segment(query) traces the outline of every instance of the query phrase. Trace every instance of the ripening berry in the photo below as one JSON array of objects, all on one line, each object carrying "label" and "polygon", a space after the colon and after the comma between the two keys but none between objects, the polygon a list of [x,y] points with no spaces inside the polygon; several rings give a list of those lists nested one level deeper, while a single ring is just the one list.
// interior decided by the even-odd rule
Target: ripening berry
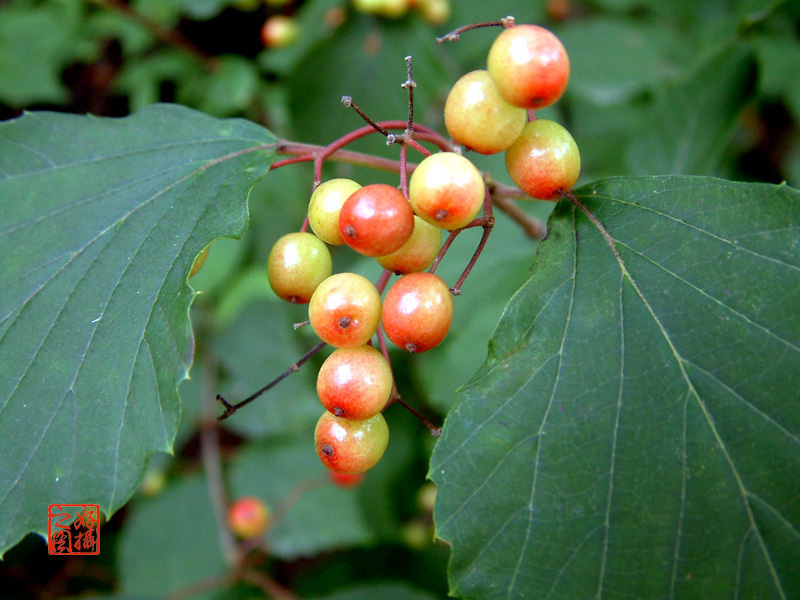
[{"label": "ripening berry", "polygon": [[534,198],[545,200],[557,200],[563,191],[568,191],[576,182],[580,172],[580,154],[576,142],[566,129],[557,123],[547,120],[537,119],[527,124],[519,138],[505,153],[506,167],[511,178],[518,187]]},{"label": "ripening berry", "polygon": [[282,48],[291,45],[299,38],[300,32],[299,24],[295,18],[283,15],[275,15],[267,19],[264,23],[261,30],[261,39],[265,46],[269,48]]},{"label": "ripening berry", "polygon": [[414,212],[405,196],[395,187],[384,184],[371,184],[357,190],[349,196],[341,208],[339,219],[339,229],[346,244],[356,251],[367,256],[376,257],[385,255],[395,251],[402,247],[412,235],[414,227]]},{"label": "ripening berry", "polygon": [[335,472],[352,474],[361,473],[373,467],[381,458],[388,444],[389,430],[381,412],[366,420],[350,420],[338,417],[326,411],[320,418],[315,429],[315,445],[319,458],[327,468]]},{"label": "ripening berry", "polygon": [[308,303],[318,284],[331,275],[332,265],[330,253],[326,245],[313,234],[305,232],[297,232],[284,235],[275,243],[268,257],[268,278],[273,291],[282,299],[295,303]]},{"label": "ripening berry", "polygon": [[517,139],[527,121],[526,110],[509,104],[500,94],[488,72],[484,70],[476,70],[462,76],[451,89],[448,95],[444,111],[445,126],[455,141],[481,154],[493,154],[505,150]]},{"label": "ripening berry", "polygon": [[485,191],[484,181],[479,171],[469,160],[457,154],[449,152],[442,152],[428,156],[422,160],[413,173],[409,182],[409,199],[415,213],[430,224],[443,229],[452,230],[463,227],[474,219],[483,206]]},{"label": "ripening berry", "polygon": [[523,24],[505,29],[494,41],[488,53],[487,68],[500,93],[507,101],[515,106],[527,109],[538,109],[551,105],[559,99],[566,88],[570,73],[570,64],[566,50],[558,38],[547,29],[535,25]]},{"label": "ripening berry", "polygon": [[417,0],[414,7],[418,10],[423,19],[427,21],[430,25],[439,26],[447,22],[450,18],[452,10],[450,0]]},{"label": "ripening berry", "polygon": [[342,245],[346,243],[339,229],[339,217],[342,206],[348,197],[363,186],[352,180],[343,178],[338,178],[324,182],[317,187],[310,198],[308,211],[309,225],[316,235],[325,242],[332,245]]},{"label": "ripening berry", "polygon": [[428,223],[415,214],[414,218],[415,224],[411,238],[398,250],[385,256],[377,257],[377,261],[383,268],[398,274],[403,274],[422,271],[428,268],[440,251],[442,230]]},{"label": "ripening berry", "polygon": [[451,324],[454,310],[453,301],[447,286],[439,276],[425,272],[405,275],[395,282],[388,292],[384,301],[382,316],[382,326],[388,338],[398,346],[410,352],[424,352],[436,346],[446,337]]},{"label": "ripening berry", "polygon": [[353,420],[367,419],[382,411],[389,399],[392,389],[393,376],[390,366],[380,351],[368,344],[353,348],[338,348],[325,360],[318,373],[317,384],[318,397],[327,410],[337,416]]},{"label": "ripening berry", "polygon": [[376,332],[380,320],[381,306],[381,298],[374,284],[362,276],[354,273],[341,273],[330,276],[320,284],[309,302],[309,318],[312,328],[323,341],[339,348],[351,348],[366,344]]},{"label": "ripening berry", "polygon": [[270,521],[270,512],[267,506],[261,499],[254,497],[242,497],[233,502],[229,507],[228,516],[228,523],[231,530],[235,535],[241,538],[252,538],[262,535],[266,530]]}]

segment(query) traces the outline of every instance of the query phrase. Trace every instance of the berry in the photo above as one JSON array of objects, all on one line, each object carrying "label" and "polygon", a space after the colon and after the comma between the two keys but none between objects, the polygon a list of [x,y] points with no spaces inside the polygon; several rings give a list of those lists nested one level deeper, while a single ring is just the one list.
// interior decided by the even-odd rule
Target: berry
[{"label": "berry", "polygon": [[398,274],[403,274],[425,270],[433,261],[440,250],[441,242],[441,229],[430,224],[415,215],[415,226],[411,237],[400,249],[390,254],[376,258],[378,263],[384,268]]},{"label": "berry", "polygon": [[400,278],[390,289],[385,298],[382,315],[383,330],[392,342],[410,352],[423,352],[436,346],[446,337],[451,324],[454,310],[452,298],[446,284],[438,275],[425,272],[408,274]]},{"label": "berry", "polygon": [[375,286],[363,276],[352,273],[339,273],[329,277],[318,286],[309,303],[309,317],[312,328],[322,340],[336,347],[345,347],[350,348],[366,344],[377,331],[381,310],[381,298]]},{"label": "berry", "polygon": [[373,467],[381,458],[388,444],[389,431],[384,417],[379,413],[367,420],[350,420],[338,417],[327,411],[320,418],[315,429],[315,444],[318,455],[325,466],[335,472],[352,474],[361,473]]},{"label": "berry", "polygon": [[444,111],[445,126],[452,137],[459,143],[481,154],[492,154],[505,150],[514,142],[521,132],[527,120],[527,115],[524,109],[511,105],[501,96],[488,72],[484,70],[475,70],[461,77],[451,89],[448,95]]},{"label": "berry", "polygon": [[385,255],[398,250],[410,238],[414,228],[414,213],[408,201],[397,188],[384,184],[372,184],[360,188],[350,195],[341,208],[339,219],[339,229],[346,244],[361,254],[374,257]]},{"label": "berry", "polygon": [[340,487],[349,488],[358,486],[363,481],[364,477],[363,473],[350,474],[346,473],[339,473],[329,470],[328,472],[331,482]]},{"label": "berry", "polygon": [[208,255],[209,247],[210,246],[206,246],[196,257],[192,267],[189,274],[189,279],[198,273],[205,263]]},{"label": "berry", "polygon": [[249,496],[240,498],[235,501],[230,505],[228,513],[228,523],[231,530],[234,534],[241,538],[252,538],[262,535],[266,530],[270,521],[270,512],[267,506],[261,499]]},{"label": "berry", "polygon": [[317,392],[320,400],[327,410],[337,416],[353,420],[361,420],[369,418],[382,411],[390,397],[393,381],[391,368],[381,352],[369,345],[352,348],[341,348],[334,351],[324,362],[319,371],[317,381]]},{"label": "berry", "polygon": [[449,0],[417,0],[415,7],[423,18],[430,24],[436,26],[442,25],[447,22],[450,18],[452,10]]},{"label": "berry", "polygon": [[473,220],[483,206],[485,189],[484,182],[479,171],[469,160],[457,154],[449,152],[442,152],[428,156],[422,160],[411,176],[409,183],[409,198],[414,212],[427,222],[443,229],[451,230],[463,227]]},{"label": "berry", "polygon": [[298,38],[300,34],[299,24],[295,18],[283,15],[276,15],[267,19],[264,23],[261,30],[261,39],[265,46],[269,48],[280,48],[288,46],[294,43]]},{"label": "berry", "polygon": [[528,109],[538,109],[551,105],[559,99],[566,88],[569,79],[570,65],[566,50],[558,38],[547,29],[534,25],[523,24],[506,29],[495,39],[489,51],[487,60],[488,70],[500,93],[507,101],[515,106]]},{"label": "berry", "polygon": [[342,245],[346,243],[339,229],[339,218],[341,207],[350,195],[362,187],[355,181],[342,178],[337,178],[325,182],[318,186],[311,196],[308,211],[309,225],[316,235],[325,242],[332,245]]},{"label": "berry", "polygon": [[577,181],[580,171],[580,153],[574,139],[564,127],[552,121],[537,119],[527,124],[519,138],[505,153],[506,166],[511,179],[526,193],[535,198],[545,200],[558,199],[561,193],[570,189]]},{"label": "berry", "polygon": [[366,14],[372,14],[394,19],[399,18],[405,15],[409,8],[410,0],[353,0],[353,6],[356,11]]},{"label": "berry", "polygon": [[272,248],[268,258],[268,278],[273,291],[282,299],[295,303],[308,303],[318,285],[331,275],[332,265],[330,253],[326,245],[313,234],[302,232],[287,234],[281,237]]}]

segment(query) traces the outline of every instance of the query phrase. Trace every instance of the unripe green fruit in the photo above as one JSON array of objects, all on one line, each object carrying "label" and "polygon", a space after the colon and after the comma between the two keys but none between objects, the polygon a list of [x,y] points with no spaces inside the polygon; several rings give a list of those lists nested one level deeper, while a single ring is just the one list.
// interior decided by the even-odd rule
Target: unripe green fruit
[{"label": "unripe green fruit", "polygon": [[332,264],[330,253],[326,245],[314,235],[306,232],[285,234],[275,244],[271,250],[268,260],[268,278],[273,291],[282,299],[295,303],[308,303],[320,282],[331,276]]},{"label": "unripe green fruit", "polygon": [[393,380],[391,368],[381,352],[372,346],[366,345],[353,348],[338,348],[324,362],[319,371],[317,381],[317,392],[320,400],[327,410],[337,416],[353,420],[361,420],[369,418],[382,411],[390,397]]},{"label": "unripe green fruit", "polygon": [[368,419],[354,421],[338,417],[326,411],[320,418],[315,429],[315,445],[319,458],[327,468],[335,472],[352,474],[361,473],[371,468],[380,460],[388,444],[389,433],[385,418],[379,413]]},{"label": "unripe green fruit", "polygon": [[415,224],[411,238],[398,250],[390,254],[376,258],[378,262],[383,268],[398,274],[403,274],[425,270],[435,259],[441,247],[441,229],[431,225],[415,214],[414,218]]},{"label": "unripe green fruit", "polygon": [[451,89],[448,95],[444,111],[445,126],[452,137],[459,143],[481,154],[492,154],[505,150],[518,138],[528,118],[525,109],[511,105],[501,96],[487,70],[477,70],[466,74],[459,79]]},{"label": "unripe green fruit", "polygon": [[339,229],[339,217],[342,206],[348,197],[363,186],[352,180],[342,178],[338,178],[324,182],[316,188],[311,197],[308,210],[309,225],[316,235],[325,242],[332,245],[342,245],[346,243]]},{"label": "unripe green fruit", "polygon": [[551,105],[560,98],[566,88],[570,73],[570,65],[566,50],[558,38],[547,29],[535,25],[523,24],[506,29],[496,38],[489,51],[487,61],[487,68],[501,95],[512,105],[527,109],[538,109]]},{"label": "unripe green fruit", "polygon": [[449,230],[461,228],[473,220],[483,206],[485,191],[484,181],[476,167],[467,159],[457,154],[449,152],[442,152],[428,156],[422,160],[411,176],[409,183],[409,199],[414,212],[423,219],[434,226]]},{"label": "unripe green fruit", "polygon": [[376,332],[380,320],[381,306],[381,298],[374,284],[362,276],[354,273],[339,273],[329,277],[320,284],[314,293],[309,304],[309,318],[312,328],[323,341],[339,348],[351,348],[366,344]]},{"label": "unripe green fruit", "polygon": [[397,280],[387,293],[384,303],[382,314],[382,326],[388,338],[398,346],[410,352],[422,352],[437,346],[446,336],[451,325],[454,310],[453,301],[447,286],[441,278],[433,273],[410,273]]},{"label": "unripe green fruit", "polygon": [[545,200],[554,200],[559,198],[563,192],[570,190],[577,180],[580,173],[580,155],[576,142],[566,129],[557,123],[547,120],[537,119],[528,123],[515,143],[506,150],[505,157],[506,167],[511,178],[518,187],[534,198]]}]

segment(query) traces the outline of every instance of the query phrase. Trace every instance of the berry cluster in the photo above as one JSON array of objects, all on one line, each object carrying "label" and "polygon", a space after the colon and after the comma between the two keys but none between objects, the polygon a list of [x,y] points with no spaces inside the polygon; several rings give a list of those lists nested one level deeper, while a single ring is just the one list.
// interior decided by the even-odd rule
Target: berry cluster
[{"label": "berry cluster", "polygon": [[558,199],[576,183],[580,170],[580,155],[575,141],[566,129],[553,121],[534,118],[533,110],[553,105],[562,95],[569,81],[570,63],[565,49],[555,34],[544,28],[530,24],[514,25],[513,20],[507,19],[502,22],[506,27],[493,43],[487,56],[487,70],[472,71],[459,79],[450,91],[445,106],[445,125],[452,138],[470,149],[483,154],[492,154],[504,151],[506,167],[511,178],[517,186],[533,198],[548,200]]},{"label": "berry cluster", "polygon": [[[397,346],[410,352],[423,352],[437,346],[449,331],[453,314],[453,300],[446,284],[437,274],[426,271],[441,249],[441,231],[459,229],[471,222],[484,205],[485,185],[481,175],[468,159],[449,151],[426,156],[408,181],[408,197],[396,187],[380,183],[362,186],[353,180],[338,178],[322,182],[313,192],[309,201],[307,223],[313,233],[305,231],[283,235],[273,246],[268,261],[268,279],[277,296],[294,303],[308,303],[309,324],[322,341],[337,348],[324,362],[317,377],[317,395],[326,410],[316,426],[315,441],[320,460],[333,472],[357,474],[371,468],[381,457],[388,443],[388,429],[382,413],[393,397],[394,383],[383,340],[383,334]],[[345,245],[363,255],[375,258],[385,271],[377,285],[357,273],[332,273],[332,263],[328,245]],[[381,295],[391,273],[401,276],[381,299]],[[370,344],[377,333],[381,351]]]},{"label": "berry cluster", "polygon": [[[236,406],[219,397],[229,416],[292,372],[326,344],[336,348],[322,364],[317,377],[317,394],[325,410],[316,425],[315,444],[318,456],[338,485],[356,484],[359,476],[377,463],[387,447],[389,434],[382,410],[395,401],[409,408],[438,435],[439,431],[400,399],[395,385],[385,338],[409,353],[425,352],[443,342],[453,319],[453,299],[483,248],[493,223],[492,206],[499,184],[492,184],[492,192],[478,169],[461,154],[461,148],[432,130],[413,124],[413,80],[410,57],[406,57],[408,73],[409,120],[374,123],[347,96],[342,99],[369,123],[316,152],[300,146],[295,157],[281,161],[281,165],[313,159],[315,166],[315,183],[301,231],[283,235],[272,247],[268,260],[268,281],[278,297],[296,304],[308,304],[308,323],[322,341],[283,375]],[[563,46],[551,32],[533,25],[515,25],[511,18],[461,28],[445,37],[456,40],[460,31],[493,24],[505,27],[488,52],[488,70],[468,73],[452,87],[444,111],[446,128],[456,142],[483,155],[505,151],[508,172],[524,193],[539,199],[554,199],[567,193],[579,176],[580,160],[577,146],[567,130],[552,121],[535,119],[534,109],[549,106],[562,96],[569,78],[569,62]],[[352,141],[377,131],[401,146],[400,187],[375,182],[365,185],[343,177],[322,181],[322,161]],[[434,270],[457,234],[469,227],[483,227],[484,232],[474,256],[453,288],[449,288]],[[364,256],[375,258],[384,271],[376,283],[352,272],[333,273],[330,246],[346,246]],[[425,156],[416,166],[406,162],[409,147]],[[416,140],[432,143],[440,150],[433,154]],[[400,276],[384,295],[392,275]],[[388,129],[404,129],[400,135],[389,134]],[[450,234],[442,245],[442,230]]]}]

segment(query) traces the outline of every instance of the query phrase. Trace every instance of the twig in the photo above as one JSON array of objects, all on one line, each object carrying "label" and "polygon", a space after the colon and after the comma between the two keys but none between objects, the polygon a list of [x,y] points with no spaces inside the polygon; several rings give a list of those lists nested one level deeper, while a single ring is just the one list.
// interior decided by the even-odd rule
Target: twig
[{"label": "twig", "polygon": [[118,0],[85,0],[90,3],[100,7],[117,11],[145,28],[160,40],[167,44],[185,51],[199,61],[207,70],[212,71],[217,67],[218,63],[217,59],[200,48],[178,30],[167,26],[137,11],[128,4]]},{"label": "twig", "polygon": [[504,28],[508,28],[514,26],[515,20],[513,16],[508,16],[496,21],[490,21],[466,25],[459,27],[443,36],[436,39],[437,43],[441,44],[445,42],[452,42],[460,40],[460,34],[470,30],[485,27],[500,26]]},{"label": "twig", "polygon": [[439,437],[442,432],[442,427],[438,428],[435,426],[401,398],[397,393],[391,401],[398,403],[410,412],[428,428],[434,437]]},{"label": "twig", "polygon": [[216,400],[220,402],[225,408],[225,412],[217,418],[219,422],[231,416],[241,408],[250,403],[269,390],[293,373],[299,370],[301,366],[326,345],[326,342],[320,342],[315,346],[300,359],[294,363],[285,371],[265,386],[244,400],[236,404],[230,404],[225,398],[220,395],[216,395]]},{"label": "twig", "polygon": [[483,227],[483,231],[481,239],[472,257],[454,286],[450,288],[452,295],[461,295],[461,287],[473,268],[483,250],[494,225],[494,220],[491,196],[486,186],[484,200],[484,213],[479,225]]},{"label": "twig", "polygon": [[288,589],[279,584],[274,580],[262,572],[251,569],[246,569],[240,575],[240,579],[257,587],[263,592],[265,596],[281,600],[302,600],[296,595]]},{"label": "twig", "polygon": [[223,480],[219,444],[219,438],[217,426],[213,416],[214,408],[213,391],[216,387],[218,365],[209,352],[203,351],[202,356],[203,365],[202,388],[202,418],[200,428],[200,451],[203,465],[206,475],[207,487],[214,511],[221,548],[229,567],[234,567],[238,559],[235,542],[232,534],[227,524],[227,508],[229,504],[229,500]]},{"label": "twig", "polygon": [[517,206],[514,202],[507,198],[493,198],[494,205],[519,224],[525,233],[530,237],[536,239],[542,239],[546,236],[547,230],[545,225],[540,219],[530,216]]},{"label": "twig", "polygon": [[388,131],[382,128],[379,124],[375,122],[364,112],[363,112],[353,100],[351,96],[343,96],[341,100],[343,105],[354,109],[359,115],[366,122],[376,131],[387,137],[391,134]]}]

